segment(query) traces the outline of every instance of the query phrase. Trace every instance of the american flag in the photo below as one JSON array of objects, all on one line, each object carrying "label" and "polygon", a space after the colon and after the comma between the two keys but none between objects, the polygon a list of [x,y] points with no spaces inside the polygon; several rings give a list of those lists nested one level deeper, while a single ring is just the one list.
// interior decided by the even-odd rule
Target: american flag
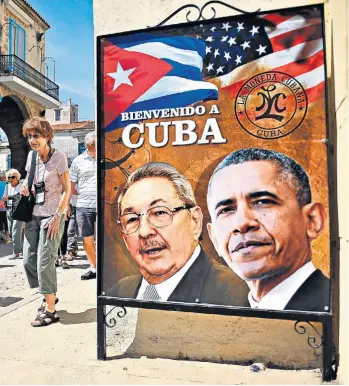
[{"label": "american flag", "polygon": [[206,56],[204,60],[204,75],[208,78],[219,79],[227,92],[234,98],[243,84],[248,80],[252,73],[255,74],[256,68],[261,68],[260,72],[272,70],[284,72],[298,80],[306,90],[309,104],[317,99],[324,90],[325,78],[322,23],[321,12],[316,6],[297,11],[288,11],[261,15],[257,17],[241,16],[240,20],[236,18],[223,23],[200,24],[187,33],[206,42]]},{"label": "american flag", "polygon": [[273,70],[285,73],[297,79],[306,91],[308,103],[316,101],[324,90],[325,79],[322,22],[321,11],[315,7],[308,7],[298,10],[286,11],[261,15],[243,15],[221,21],[203,22],[194,26],[186,25],[150,33],[138,33],[127,36],[109,37],[103,44],[104,111],[105,131],[111,131],[139,119],[122,121],[120,113],[187,106],[199,101],[217,99],[219,89],[208,80],[215,79],[220,81],[220,85],[234,100],[242,86],[249,78],[259,73]]},{"label": "american flag", "polygon": [[206,24],[201,24],[195,27],[196,38],[204,40],[206,47],[206,52],[205,63],[203,71],[205,78],[212,78],[226,74],[245,64],[253,61],[261,57],[272,53],[272,47],[265,30],[263,20],[256,19],[252,20],[241,19],[218,23]]}]

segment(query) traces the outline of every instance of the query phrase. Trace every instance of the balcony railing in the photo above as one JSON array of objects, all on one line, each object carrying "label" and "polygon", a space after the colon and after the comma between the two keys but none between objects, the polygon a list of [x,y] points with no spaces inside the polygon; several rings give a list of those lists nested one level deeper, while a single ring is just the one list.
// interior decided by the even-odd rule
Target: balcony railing
[{"label": "balcony railing", "polygon": [[14,75],[43,92],[59,101],[59,86],[43,75],[38,71],[25,62],[21,59],[15,55],[0,55],[0,75]]}]

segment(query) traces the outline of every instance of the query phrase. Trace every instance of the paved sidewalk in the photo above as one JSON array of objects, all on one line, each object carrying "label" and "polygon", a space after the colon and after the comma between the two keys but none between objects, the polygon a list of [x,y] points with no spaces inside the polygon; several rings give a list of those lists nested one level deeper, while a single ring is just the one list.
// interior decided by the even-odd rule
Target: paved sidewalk
[{"label": "paved sidewalk", "polygon": [[34,328],[29,324],[35,317],[41,298],[36,290],[29,290],[24,274],[21,260],[8,260],[8,256],[4,256],[4,247],[0,244],[0,298],[21,297],[22,300],[7,306],[0,306],[0,384],[321,384],[321,375],[318,370],[304,371],[291,371],[267,369],[259,373],[253,373],[248,366],[240,366],[203,362],[173,360],[165,359],[131,358],[103,361],[96,360],[96,281],[81,281],[80,276],[87,262],[81,250],[79,259],[74,261],[75,268],[68,270],[58,269],[58,277],[59,285],[58,296],[60,300],[57,306],[60,318],[60,323],[40,328]]}]

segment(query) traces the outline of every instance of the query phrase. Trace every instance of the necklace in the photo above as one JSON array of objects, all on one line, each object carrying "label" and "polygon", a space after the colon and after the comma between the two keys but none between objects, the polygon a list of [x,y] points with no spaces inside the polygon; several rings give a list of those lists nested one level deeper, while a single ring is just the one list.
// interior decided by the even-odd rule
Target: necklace
[{"label": "necklace", "polygon": [[41,157],[40,155],[40,160],[45,164],[49,162],[51,158],[53,153],[54,153],[54,148],[53,150],[49,144],[49,151],[47,155],[47,160],[46,162],[45,159],[46,157]]}]

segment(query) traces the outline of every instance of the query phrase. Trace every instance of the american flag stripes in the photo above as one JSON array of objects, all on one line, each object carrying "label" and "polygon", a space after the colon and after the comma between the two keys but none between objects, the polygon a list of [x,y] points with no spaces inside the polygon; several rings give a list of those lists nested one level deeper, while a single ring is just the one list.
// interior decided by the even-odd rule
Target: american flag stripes
[{"label": "american flag stripes", "polygon": [[226,91],[234,98],[237,94],[240,88],[248,78],[249,74],[254,71],[254,68],[260,68],[264,71],[271,70],[284,72],[295,78],[302,84],[306,91],[309,103],[316,101],[324,90],[325,78],[322,27],[320,11],[315,8],[311,11],[302,13],[277,13],[261,16],[260,18],[275,25],[264,27],[270,43],[272,52],[247,63],[242,64],[236,69],[224,75],[218,77]]}]

